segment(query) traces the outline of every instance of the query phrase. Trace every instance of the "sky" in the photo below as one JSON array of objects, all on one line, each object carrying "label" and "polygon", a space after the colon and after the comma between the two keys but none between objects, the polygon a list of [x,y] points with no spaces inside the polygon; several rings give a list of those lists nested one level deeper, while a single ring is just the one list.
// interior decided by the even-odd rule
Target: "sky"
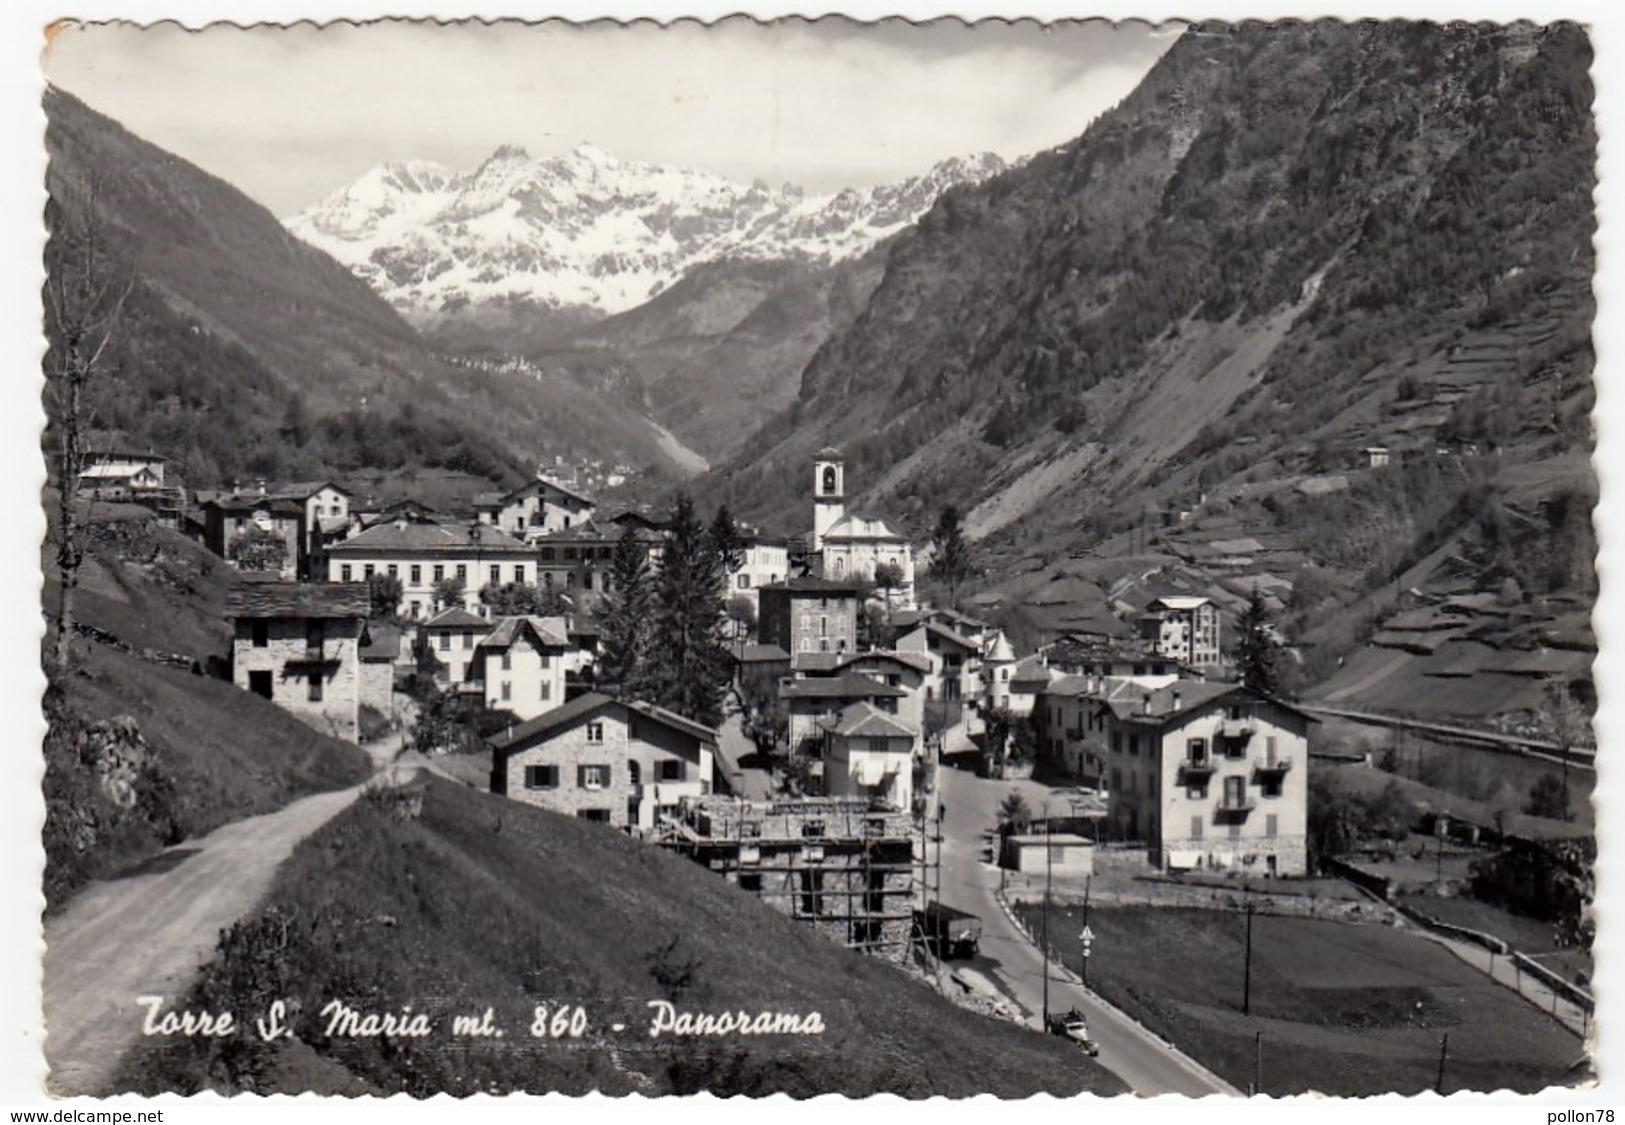
[{"label": "sky", "polygon": [[1092,21],[1043,26],[1033,21],[858,24],[844,19],[763,23],[735,18],[710,27],[695,22],[573,25],[562,22],[434,25],[401,21],[249,28],[217,24],[197,32],[172,23],[142,28],[129,23],[68,25],[53,38],[42,60],[47,78],[143,137],[223,178],[282,216],[314,203],[385,160],[422,159],[469,171],[501,144],[519,144],[535,157],[555,155],[587,141],[617,156],[703,170],[741,181],[791,182],[818,192],[898,181],[950,156],[992,151],[1008,159],[1053,147],[1082,133],[1093,118],[1126,96],[1177,36],[1178,26]]}]

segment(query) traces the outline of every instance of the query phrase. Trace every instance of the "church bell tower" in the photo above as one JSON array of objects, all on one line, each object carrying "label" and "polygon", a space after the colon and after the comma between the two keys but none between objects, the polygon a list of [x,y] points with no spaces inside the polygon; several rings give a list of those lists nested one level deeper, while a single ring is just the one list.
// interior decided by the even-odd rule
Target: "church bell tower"
[{"label": "church bell tower", "polygon": [[824,537],[828,530],[844,517],[844,459],[839,450],[827,447],[814,456],[814,523],[811,547],[814,552],[822,550]]}]

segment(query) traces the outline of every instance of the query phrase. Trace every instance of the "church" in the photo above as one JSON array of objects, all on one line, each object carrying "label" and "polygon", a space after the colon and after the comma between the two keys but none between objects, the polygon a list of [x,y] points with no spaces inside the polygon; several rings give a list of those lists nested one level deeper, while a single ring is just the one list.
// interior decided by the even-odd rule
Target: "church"
[{"label": "church", "polygon": [[[829,581],[873,581],[879,564],[892,564],[901,572],[901,583],[888,594],[893,608],[914,608],[915,602],[913,548],[907,539],[892,528],[883,516],[846,510],[844,488],[844,457],[837,449],[825,448],[814,457],[814,526],[810,540],[811,562],[817,574]],[[884,590],[876,593],[888,597]]]}]

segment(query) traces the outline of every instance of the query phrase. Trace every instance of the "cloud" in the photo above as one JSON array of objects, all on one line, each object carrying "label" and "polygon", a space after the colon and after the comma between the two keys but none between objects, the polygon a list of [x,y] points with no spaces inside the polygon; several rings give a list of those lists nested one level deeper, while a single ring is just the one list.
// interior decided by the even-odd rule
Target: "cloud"
[{"label": "cloud", "polygon": [[989,150],[1013,158],[1078,136],[1093,117],[1125,96],[1171,41],[1148,25],[992,23],[969,27],[952,20],[928,24],[734,20],[715,25],[459,24],[386,23],[286,28],[90,26],[58,38],[47,61],[49,78],[145,137],[233,182],[280,214],[305,206],[384,160],[419,158],[468,169],[501,143],[519,143],[540,157],[589,141],[620,156],[698,168],[735,178],[797,182],[816,191],[884,182],[919,172],[947,156]]}]

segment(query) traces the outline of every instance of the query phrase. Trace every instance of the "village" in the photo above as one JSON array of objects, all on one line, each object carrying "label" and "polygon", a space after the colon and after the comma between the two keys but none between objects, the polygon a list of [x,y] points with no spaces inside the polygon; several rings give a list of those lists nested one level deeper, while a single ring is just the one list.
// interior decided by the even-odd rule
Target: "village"
[{"label": "village", "polygon": [[485,740],[490,792],[611,826],[695,856],[740,886],[852,947],[900,958],[919,935],[914,921],[926,858],[922,829],[945,818],[935,781],[943,761],[970,756],[980,775],[1026,779],[1039,766],[1078,795],[1068,815],[1007,821],[1009,863],[1019,871],[1044,852],[1047,832],[1069,873],[1088,869],[1096,840],[1137,841],[1149,869],[1218,871],[1256,879],[1306,875],[1306,789],[1311,717],[1234,680],[1216,604],[1204,597],[1161,596],[1118,630],[1070,633],[1022,654],[1002,631],[952,607],[916,599],[914,548],[883,516],[846,511],[845,464],[838,450],[824,449],[810,468],[811,533],[804,542],[743,535],[727,584],[730,706],[720,729],[601,684],[599,611],[612,596],[616,546],[630,543],[657,569],[667,540],[661,520],[631,509],[606,517],[590,497],[542,476],[510,492],[476,494],[466,512],[445,515],[408,501],[366,511],[335,481],[200,491],[184,516],[160,457],[98,453],[80,482],[83,497],[143,504],[233,564],[241,574],[226,607],[234,632],[229,678],[326,734],[354,742],[401,730],[418,708],[405,686],[422,669],[442,694],[467,700],[504,723]]}]

